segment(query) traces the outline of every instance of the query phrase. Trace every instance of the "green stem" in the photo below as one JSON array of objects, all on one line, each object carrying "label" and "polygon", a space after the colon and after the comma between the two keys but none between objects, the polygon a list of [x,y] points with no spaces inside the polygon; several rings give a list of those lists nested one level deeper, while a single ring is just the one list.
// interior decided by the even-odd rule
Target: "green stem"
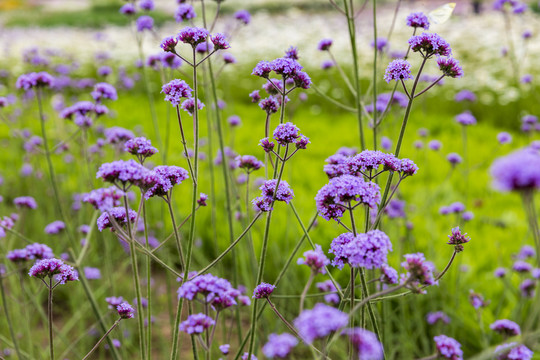
[{"label": "green stem", "polygon": [[[152,349],[152,321],[151,311],[152,307],[151,274],[152,276],[151,269],[152,264],[150,257],[146,257],[147,273],[147,285],[146,283],[147,291],[147,310],[148,308],[147,317],[147,326],[146,333],[147,337],[146,341],[147,359],[151,359],[152,357],[151,349]],[[145,243],[146,247],[149,251],[151,250],[149,242],[147,227],[146,204],[142,196],[143,208],[143,217],[144,229]]]},{"label": "green stem", "polygon": [[112,330],[118,325],[121,320],[121,318],[120,318],[115,321],[115,322],[111,327],[100,339],[95,345],[85,356],[82,360],[85,360],[89,358],[89,357],[99,346]]},{"label": "green stem", "polygon": [[13,347],[14,347],[18,357],[20,360],[24,359],[19,348],[17,338],[16,338],[11,319],[8,309],[8,305],[7,305],[4,286],[3,281],[3,276],[0,276],[0,288],[3,305],[4,312],[5,316],[13,343]]},{"label": "green stem", "polygon": [[372,85],[373,89],[373,102],[374,108],[373,115],[373,150],[377,150],[377,113],[376,109],[377,95],[377,58],[378,54],[377,43],[377,28],[376,5],[376,0],[372,0],[373,8],[373,38],[374,40],[373,75]]},{"label": "green stem", "polygon": [[165,198],[166,203],[167,203],[172,224],[174,231],[177,249],[179,254],[181,264],[183,267],[185,263],[185,259],[184,257],[181,243],[180,238],[177,227],[171,202],[172,202],[172,192],[171,190],[171,194]]},{"label": "green stem", "polygon": [[54,348],[53,325],[53,314],[52,305],[53,293],[52,276],[49,276],[48,291],[48,324],[49,338],[49,342],[50,360],[54,360]]}]

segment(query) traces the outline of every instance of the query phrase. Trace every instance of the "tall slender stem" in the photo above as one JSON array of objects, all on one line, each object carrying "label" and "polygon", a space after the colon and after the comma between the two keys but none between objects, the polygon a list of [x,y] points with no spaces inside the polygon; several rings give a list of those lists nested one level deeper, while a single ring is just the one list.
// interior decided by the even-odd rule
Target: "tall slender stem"
[{"label": "tall slender stem", "polygon": [[115,321],[115,322],[111,327],[100,339],[95,345],[85,356],[82,360],[84,360],[88,359],[91,354],[96,350],[103,341],[109,334],[113,330],[114,330],[121,320],[121,318],[120,318]]},{"label": "tall slender stem", "polygon": [[171,201],[172,203],[172,191],[170,195],[165,200],[168,206],[169,211],[173,228],[175,236],[176,244],[182,266],[184,266],[185,262],[185,260],[183,252],[179,234],[174,215],[174,210],[173,212]]},{"label": "tall slender stem", "polygon": [[[4,313],[8,326],[12,340],[15,351],[17,353],[18,359],[24,359],[19,348],[18,342],[14,331],[13,326],[10,315],[8,310],[8,306],[6,300],[5,291],[3,281],[3,275],[0,275],[0,289],[3,305]],[[31,349],[29,349],[30,351],[31,353]]]},{"label": "tall slender stem", "polygon": [[52,276],[49,276],[48,291],[48,324],[49,338],[49,342],[50,360],[54,360],[54,348],[53,325],[53,314],[52,307],[53,293]]},{"label": "tall slender stem", "polygon": [[372,86],[373,88],[373,102],[374,108],[373,115],[373,150],[377,150],[377,112],[376,108],[377,96],[377,59],[378,55],[377,40],[377,28],[376,5],[376,0],[372,0],[373,8],[373,37],[374,41],[373,74]]},{"label": "tall slender stem", "polygon": [[307,293],[314,279],[315,274],[313,273],[315,272],[311,271],[310,276],[301,294],[300,300],[300,304],[299,313],[301,313],[302,312],[304,308],[304,304]]},{"label": "tall slender stem", "polygon": [[[147,273],[147,310],[147,324],[146,333],[147,337],[146,341],[147,359],[151,359],[152,339],[152,310],[152,301],[151,274],[151,267],[152,263],[150,257],[146,257]],[[146,206],[143,196],[141,200],[143,203],[143,216],[144,228],[145,244],[146,248],[150,251],[151,249],[149,244],[149,240],[147,227]]]}]

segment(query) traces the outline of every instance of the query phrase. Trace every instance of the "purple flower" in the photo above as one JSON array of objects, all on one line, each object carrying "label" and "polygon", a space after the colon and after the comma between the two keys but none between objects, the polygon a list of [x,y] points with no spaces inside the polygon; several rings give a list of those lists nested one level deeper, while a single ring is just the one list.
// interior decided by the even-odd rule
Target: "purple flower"
[{"label": "purple flower", "polygon": [[104,77],[109,75],[113,72],[112,71],[111,67],[107,66],[100,66],[97,71],[98,75]]},{"label": "purple flower", "polygon": [[112,128],[107,128],[104,133],[108,143],[111,144],[122,144],[130,139],[134,138],[135,136],[132,132],[128,130],[121,127],[110,127]]},{"label": "purple flower", "polygon": [[227,120],[228,124],[232,127],[236,127],[240,125],[241,125],[241,121],[240,117],[236,115],[231,115]]},{"label": "purple flower", "polygon": [[400,264],[407,270],[407,274],[404,275],[402,281],[410,281],[413,288],[413,290],[417,290],[418,285],[422,285],[427,286],[434,285],[438,283],[435,279],[433,273],[434,269],[434,265],[430,262],[425,260],[424,254],[420,253],[414,254],[408,254],[404,255],[405,261]]},{"label": "purple flower", "polygon": [[398,282],[398,274],[396,270],[386,264],[382,264],[381,269],[381,274],[380,281],[385,284],[397,284]]},{"label": "purple flower", "polygon": [[179,41],[175,38],[171,36],[164,38],[161,43],[160,46],[165,52],[175,52],[175,48],[178,42]]},{"label": "purple flower", "polygon": [[388,252],[392,251],[392,245],[387,235],[383,232],[379,230],[372,230],[364,234],[359,234],[340,248],[337,245],[332,247],[333,252],[341,259],[346,259],[346,262],[352,267],[362,267],[368,269],[381,268],[387,261],[387,256]]},{"label": "purple flower", "polygon": [[245,169],[249,174],[253,171],[257,170],[264,166],[263,162],[259,161],[256,157],[249,155],[243,155],[241,156],[237,156],[235,159],[238,168]]},{"label": "purple flower", "polygon": [[388,151],[391,149],[393,142],[392,144],[392,140],[385,136],[384,135],[381,139],[381,146],[384,150]]},{"label": "purple flower", "polygon": [[230,282],[224,279],[214,276],[211,274],[203,274],[205,275],[198,276],[187,281],[179,287],[177,292],[179,298],[185,298],[189,300],[194,300],[199,295],[201,295],[204,302],[211,305],[216,308],[223,309],[237,304],[236,300],[241,294],[241,292],[231,286]]},{"label": "purple flower", "polygon": [[520,273],[527,273],[531,271],[532,269],[532,265],[522,260],[517,260],[513,265],[512,269],[517,272]]},{"label": "purple flower", "polygon": [[505,268],[499,267],[494,272],[494,276],[498,278],[502,278],[505,277],[507,272]]},{"label": "purple flower", "polygon": [[34,198],[29,196],[21,196],[23,197],[18,197],[13,200],[13,204],[19,209],[24,208],[31,209],[35,209],[37,208],[37,204]]},{"label": "purple flower", "polygon": [[191,19],[195,18],[197,16],[192,5],[185,3],[181,3],[176,10],[174,15],[176,22],[180,23],[180,22]]},{"label": "purple flower", "polygon": [[382,360],[384,357],[383,352],[383,348],[381,344],[378,340],[376,335],[370,331],[366,330],[362,328],[348,328],[344,332],[352,341],[352,343],[358,353],[359,359],[372,360]]},{"label": "purple flower", "polygon": [[234,15],[235,19],[241,22],[245,25],[247,25],[250,23],[251,17],[250,13],[246,10],[243,10],[245,9],[237,11]]},{"label": "purple flower", "polygon": [[190,44],[194,47],[200,43],[205,42],[209,34],[208,30],[203,28],[191,27],[185,27],[178,33],[177,37],[178,41],[188,44]]},{"label": "purple flower", "polygon": [[519,255],[518,253],[518,258],[524,260],[522,259],[526,259],[534,257],[536,254],[536,252],[534,248],[528,245],[524,245],[520,250]]},{"label": "purple flower", "polygon": [[154,8],[154,4],[153,0],[141,0],[139,4],[139,7],[144,10],[148,11],[152,11]]},{"label": "purple flower", "polygon": [[262,283],[257,286],[254,290],[253,294],[253,298],[258,299],[268,298],[271,295],[275,288],[275,286],[267,283],[262,282]]},{"label": "purple flower", "polygon": [[225,53],[221,56],[223,56],[223,61],[224,59],[225,64],[233,64],[237,62],[235,57],[229,53]]},{"label": "purple flower", "polygon": [[461,344],[454,339],[445,335],[434,336],[434,339],[439,356],[447,359],[456,360],[463,360],[463,352],[461,349]]},{"label": "purple flower", "polygon": [[489,306],[489,301],[484,300],[484,298],[482,295],[477,293],[472,290],[470,290],[469,295],[469,301],[471,304],[475,309],[478,309]]},{"label": "purple flower", "polygon": [[322,250],[321,246],[317,244],[315,250],[309,250],[303,253],[304,258],[300,258],[296,261],[298,265],[306,265],[311,268],[312,272],[315,274],[319,273],[324,274],[326,273],[325,267],[330,264],[330,262]]},{"label": "purple flower", "polygon": [[495,354],[497,360],[531,360],[534,353],[524,345],[518,345],[516,342],[500,345],[495,348]]},{"label": "purple flower", "polygon": [[455,119],[458,123],[465,126],[474,125],[476,124],[476,118],[468,111],[466,111],[456,116]]},{"label": "purple flower", "polygon": [[460,155],[456,153],[451,153],[447,155],[447,159],[450,163],[452,166],[456,166],[458,164],[462,162],[462,159]]},{"label": "purple flower", "polygon": [[280,105],[278,100],[274,97],[273,96],[269,96],[269,97],[264,99],[259,102],[259,107],[263,110],[267,112],[267,114],[269,114],[276,113],[278,110]]},{"label": "purple flower", "polygon": [[[249,354],[250,353],[246,352],[242,355],[241,360],[248,360]],[[256,356],[252,354],[249,360],[258,360]]]},{"label": "purple flower", "polygon": [[111,85],[107,83],[98,83],[94,85],[94,90],[90,93],[93,98],[97,103],[101,102],[102,99],[117,100],[118,96],[117,95],[116,89]]},{"label": "purple flower", "polygon": [[298,341],[295,336],[287,333],[284,333],[279,335],[275,334],[270,334],[268,338],[268,342],[263,346],[262,351],[265,356],[269,358],[286,358],[290,352],[298,343]]},{"label": "purple flower", "polygon": [[64,284],[68,281],[74,281],[78,280],[78,275],[74,268],[66,264],[61,260],[52,258],[54,259],[45,259],[37,261],[31,268],[29,271],[29,275],[32,277],[36,277],[42,279],[46,277],[52,278],[54,275],[56,281],[60,284]]},{"label": "purple flower", "polygon": [[45,233],[50,234],[48,235],[58,234],[66,228],[64,227],[66,227],[64,222],[58,220],[46,225],[45,230],[44,228]]},{"label": "purple flower", "polygon": [[129,153],[138,157],[140,161],[144,159],[153,155],[159,151],[151,145],[151,141],[143,137],[138,137],[128,140],[124,145],[124,150]]},{"label": "purple flower", "polygon": [[273,60],[270,64],[271,68],[276,74],[281,75],[285,78],[294,76],[304,68],[295,60],[288,58],[278,58]]},{"label": "purple flower", "polygon": [[453,78],[458,78],[463,76],[463,70],[458,61],[452,57],[437,57],[437,63],[440,69],[444,75]]},{"label": "purple flower", "polygon": [[536,284],[532,279],[524,279],[519,286],[522,296],[526,298],[532,298],[534,297]]},{"label": "purple flower", "polygon": [[285,52],[285,58],[289,58],[294,60],[298,60],[299,58],[298,52],[298,48],[293,46],[290,46]]},{"label": "purple flower", "polygon": [[98,268],[90,267],[84,267],[84,271],[85,277],[89,280],[96,280],[101,279],[101,273],[99,269]]},{"label": "purple flower", "polygon": [[200,193],[199,199],[197,201],[198,205],[201,206],[207,206],[207,204],[206,202],[208,198],[208,195],[204,193]]},{"label": "purple flower", "polygon": [[471,221],[474,217],[474,213],[471,211],[465,211],[467,212],[463,212],[462,217],[463,220],[466,221]]},{"label": "purple flower", "polygon": [[130,185],[134,184],[137,185],[141,183],[148,171],[147,169],[133,160],[119,160],[109,163],[105,163],[101,165],[96,175],[97,178],[101,177],[105,181],[113,183],[117,185],[120,184],[124,187],[129,184]]},{"label": "purple flower", "polygon": [[512,141],[512,135],[507,132],[501,132],[497,134],[497,140],[501,145],[504,144],[511,143]]},{"label": "purple flower", "polygon": [[28,255],[26,249],[15,249],[13,250],[8,252],[6,256],[6,258],[12,262],[24,262],[28,260]]},{"label": "purple flower", "polygon": [[[185,111],[189,113],[187,114],[193,115],[193,114],[195,110],[195,98],[188,98],[182,103],[181,108]],[[197,100],[197,108],[198,110],[202,110],[204,108],[205,104],[199,100]]]},{"label": "purple flower", "polygon": [[451,56],[451,49],[449,44],[441,37],[435,33],[425,33],[425,32],[420,35],[412,36],[408,41],[412,51],[416,52],[420,52],[423,57],[428,58],[434,55],[443,56]]},{"label": "purple flower", "polygon": [[413,77],[411,74],[411,65],[408,61],[401,59],[396,59],[391,62],[386,69],[384,78],[387,83],[389,83],[393,80],[399,81],[402,80],[412,79]]},{"label": "purple flower", "polygon": [[[100,232],[107,228],[112,228],[113,226],[111,221],[111,217],[120,225],[127,224],[127,219],[126,214],[125,207],[115,207],[110,209],[109,209],[104,212],[98,217],[97,222],[97,227]],[[133,210],[129,209],[129,220],[132,225],[135,220],[138,214]]]},{"label": "purple flower", "polygon": [[184,80],[175,79],[164,85],[161,92],[165,94],[165,101],[169,101],[173,106],[177,106],[180,104],[181,98],[191,98],[193,90],[190,87]]},{"label": "purple flower", "polygon": [[460,102],[464,101],[475,102],[476,100],[476,95],[471,91],[464,89],[466,90],[462,90],[456,94],[454,99],[455,99],[456,102]]},{"label": "purple flower", "polygon": [[455,251],[459,252],[463,251],[463,245],[461,245],[467,243],[471,240],[470,239],[467,235],[467,233],[463,234],[462,235],[460,228],[456,227],[452,229],[452,234],[448,236],[449,240],[447,244],[452,245],[454,245]]},{"label": "purple flower", "polygon": [[311,344],[315,339],[325,337],[338,330],[346,326],[348,322],[348,315],[335,308],[318,302],[313,309],[304,310],[294,321],[294,325],[298,330],[301,337],[306,343]]},{"label": "purple flower", "polygon": [[124,192],[118,189],[117,187],[112,186],[108,188],[102,188],[93,190],[89,193],[83,195],[83,202],[86,202],[90,204],[95,208],[103,212],[116,206],[120,206],[121,204],[120,199],[124,196]]},{"label": "purple flower", "polygon": [[126,3],[120,8],[119,12],[124,15],[132,15],[136,13],[136,9],[134,5],[131,3]]},{"label": "purple flower", "polygon": [[132,306],[127,302],[122,302],[116,306],[116,309],[118,314],[121,318],[122,319],[129,319],[134,317],[134,310]]},{"label": "purple flower", "polygon": [[532,83],[534,76],[530,74],[526,74],[521,77],[520,82],[524,84],[528,84]]},{"label": "purple flower", "polygon": [[31,72],[33,73],[24,74],[19,77],[16,82],[16,87],[19,89],[29,90],[35,87],[46,87],[50,88],[54,83],[54,79],[51,75],[46,72],[37,72],[39,73]]},{"label": "purple flower", "polygon": [[321,216],[327,220],[341,218],[349,203],[350,202],[356,201],[367,206],[374,208],[380,203],[380,189],[377,184],[370,182],[365,182],[360,178],[350,175],[344,175],[339,177],[330,179],[330,182],[322,187],[318,192],[315,198],[317,207]]},{"label": "purple flower", "polygon": [[338,304],[340,301],[339,295],[337,294],[337,290],[335,286],[331,280],[327,280],[323,282],[317,283],[316,284],[317,289],[322,292],[332,292],[329,294],[325,294],[324,297],[325,302],[332,304]]},{"label": "purple flower", "polygon": [[223,344],[225,345],[221,345],[220,344],[219,349],[223,355],[227,355],[229,352],[230,348],[230,344]]},{"label": "purple flower", "polygon": [[332,39],[322,39],[318,44],[318,50],[323,51],[329,50],[333,42]]},{"label": "purple flower", "polygon": [[438,323],[439,322],[446,324],[450,323],[450,319],[449,318],[444,312],[440,311],[435,311],[437,312],[431,312],[426,315],[426,320],[429,325],[434,325]]},{"label": "purple flower", "polygon": [[34,244],[27,245],[25,249],[27,256],[29,260],[37,259],[41,260],[42,259],[49,259],[55,257],[51,248],[44,244],[36,243],[32,243]]},{"label": "purple flower", "polygon": [[493,183],[495,188],[502,191],[512,191],[540,189],[540,153],[534,149],[528,148],[524,148],[503,157],[496,159],[492,165],[490,171],[494,180]]},{"label": "purple flower", "polygon": [[290,122],[286,122],[288,123],[278,125],[275,130],[273,134],[274,139],[276,140],[278,144],[282,146],[286,146],[287,144],[294,143],[299,136],[299,128]]},{"label": "purple flower", "polygon": [[254,75],[265,78],[268,78],[269,74],[273,70],[272,65],[270,62],[266,61],[260,61],[254,68],[251,74]]},{"label": "purple flower", "polygon": [[424,13],[420,12],[415,12],[417,13],[412,13],[408,15],[406,21],[406,25],[410,27],[416,28],[420,27],[426,29],[424,30],[428,30],[430,25],[428,18]]},{"label": "purple flower", "polygon": [[493,323],[490,325],[490,329],[506,337],[516,336],[521,334],[520,326],[516,323],[512,321],[505,319],[501,319],[503,320],[498,320]]},{"label": "purple flower", "polygon": [[151,31],[153,29],[154,23],[154,19],[151,17],[147,15],[141,15],[136,21],[136,27],[138,32],[144,32],[142,31],[147,30]]},{"label": "purple flower", "polygon": [[388,46],[388,41],[387,39],[382,37],[378,37],[375,42],[372,40],[370,44],[372,48],[376,48],[377,50],[377,51],[381,52],[385,49],[384,48]]},{"label": "purple flower", "polygon": [[216,50],[222,50],[230,48],[230,46],[226,39],[225,35],[221,33],[217,33],[211,36],[211,40]]},{"label": "purple flower", "polygon": [[174,166],[164,166],[158,166],[153,169],[154,177],[148,181],[148,189],[145,194],[145,198],[148,199],[154,196],[166,196],[173,187],[175,185],[181,184],[185,180],[189,178],[188,171],[180,167]]},{"label": "purple flower", "polygon": [[215,325],[215,321],[208,316],[202,313],[199,313],[188,316],[187,320],[186,320],[179,325],[179,330],[185,332],[189,334],[200,334],[211,327]]}]

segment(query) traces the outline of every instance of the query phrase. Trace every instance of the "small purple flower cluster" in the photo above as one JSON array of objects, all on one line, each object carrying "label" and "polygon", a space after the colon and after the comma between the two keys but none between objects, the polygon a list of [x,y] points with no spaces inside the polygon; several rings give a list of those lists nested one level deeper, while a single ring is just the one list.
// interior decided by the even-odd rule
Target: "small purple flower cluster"
[{"label": "small purple flower cluster", "polygon": [[516,336],[521,334],[521,330],[519,325],[516,323],[510,320],[506,319],[501,319],[503,320],[498,320],[493,323],[490,325],[490,329],[506,337]]},{"label": "small purple flower cluster", "polygon": [[424,30],[428,30],[430,25],[428,18],[424,13],[420,12],[415,12],[417,13],[412,13],[407,16],[406,21],[406,25],[410,27],[417,28],[422,27]]},{"label": "small purple flower cluster", "polygon": [[330,260],[326,256],[322,250],[321,246],[317,244],[315,250],[309,250],[303,253],[304,258],[300,258],[297,260],[297,264],[302,265],[306,265],[311,268],[313,274],[325,274],[326,272],[325,267],[330,264]]},{"label": "small purple flower cluster", "polygon": [[292,335],[287,333],[284,333],[279,335],[275,334],[270,334],[268,338],[268,342],[263,346],[262,351],[265,356],[269,358],[286,358],[293,348],[298,344],[298,340]]},{"label": "small purple flower cluster", "polygon": [[257,285],[255,289],[254,288],[253,297],[255,299],[259,299],[268,298],[273,292],[275,288],[275,286],[271,284],[263,282],[261,284]]},{"label": "small purple flower cluster", "polygon": [[426,320],[429,325],[434,325],[438,323],[449,324],[450,322],[450,318],[444,312],[440,311],[435,311],[437,312],[431,312],[426,315]]},{"label": "small purple flower cluster", "polygon": [[343,328],[348,324],[348,315],[335,308],[318,302],[313,309],[304,310],[294,321],[294,325],[298,330],[301,337],[306,343],[311,344],[316,339],[325,337],[329,335],[333,332]]},{"label": "small purple flower cluster", "polygon": [[237,156],[235,159],[236,163],[236,167],[243,169],[248,173],[252,173],[251,172],[259,169],[264,166],[263,162],[262,162],[255,157],[251,155],[243,155],[241,156]]},{"label": "small purple flower cluster", "polygon": [[344,333],[350,338],[354,347],[358,354],[359,359],[380,360],[384,358],[383,348],[381,344],[378,340],[376,335],[372,332],[361,328],[351,328],[349,329],[345,329]]},{"label": "small purple flower cluster", "polygon": [[61,260],[53,258],[49,259],[45,259],[39,260],[30,268],[29,272],[29,276],[43,279],[46,277],[53,278],[54,275],[56,280],[60,284],[64,284],[68,281],[78,281],[78,274],[72,266],[67,265]]},{"label": "small purple flower cluster", "polygon": [[540,152],[531,148],[525,148],[496,159],[492,165],[490,171],[494,181],[493,184],[496,189],[503,191],[522,191],[540,189]]},{"label": "small purple flower cluster", "polygon": [[124,150],[129,153],[138,157],[140,162],[158,152],[156,148],[152,146],[151,141],[143,137],[138,137],[128,140],[124,145]]},{"label": "small purple flower cluster", "polygon": [[348,264],[352,267],[362,267],[368,269],[380,268],[387,263],[387,255],[392,249],[392,245],[387,235],[383,232],[379,230],[372,230],[366,233],[359,234],[355,237],[352,233],[348,233],[342,234],[332,241],[329,252],[335,255],[332,265],[342,269],[344,264]]},{"label": "small purple flower cluster", "polygon": [[475,125],[477,121],[475,117],[468,111],[458,114],[455,118],[456,122],[464,126],[466,126]]},{"label": "small purple flower cluster", "polygon": [[325,280],[327,281],[316,283],[316,285],[317,289],[322,292],[326,292],[330,294],[324,294],[324,299],[326,303],[333,304],[337,304],[340,302],[340,298],[338,294],[337,295],[337,290],[334,284],[331,280]]},{"label": "small purple flower cluster", "polygon": [[463,245],[461,245],[467,243],[471,240],[470,239],[467,235],[467,233],[463,234],[462,233],[459,227],[456,227],[452,229],[452,234],[448,236],[449,240],[447,244],[452,245],[454,246],[455,252],[462,252],[463,250]]},{"label": "small purple flower cluster", "polygon": [[40,260],[53,258],[54,256],[53,252],[51,248],[44,244],[36,243],[28,245],[22,249],[16,249],[11,251],[7,253],[6,258],[13,262],[23,262],[31,260]]},{"label": "small purple flower cluster", "polygon": [[[109,209],[108,209],[99,216],[97,220],[97,227],[100,232],[107,228],[111,228],[114,232],[113,222],[111,220],[111,218],[120,225],[128,224],[125,207],[114,207]],[[129,220],[132,225],[138,215],[134,210],[129,209]]]},{"label": "small purple flower cluster", "polygon": [[37,204],[34,198],[30,196],[24,196],[20,197],[16,197],[13,201],[13,204],[19,209],[24,208],[31,209],[35,209],[37,208]]},{"label": "small purple flower cluster", "polygon": [[94,208],[103,212],[117,206],[121,205],[120,199],[124,196],[124,192],[120,190],[114,186],[106,188],[101,188],[93,190],[90,193],[84,194],[82,200],[94,206]]},{"label": "small purple flower cluster", "polygon": [[252,200],[255,210],[267,212],[273,210],[273,205],[274,201],[283,201],[288,204],[294,197],[294,193],[287,182],[285,180],[281,180],[278,186],[277,179],[272,179],[264,182],[262,186],[259,188],[261,191],[261,196],[256,198]]},{"label": "small purple flower cluster", "polygon": [[393,80],[399,81],[404,80],[412,79],[413,77],[411,73],[411,64],[407,61],[403,59],[398,59],[391,61],[385,72],[384,79],[388,84]]},{"label": "small purple flower cluster", "polygon": [[435,55],[440,56],[450,56],[452,52],[449,44],[441,37],[435,33],[425,33],[425,32],[420,35],[412,36],[409,40],[409,45],[411,46],[411,50],[415,52],[420,52],[424,58],[429,58]]},{"label": "small purple flower cluster", "polygon": [[211,327],[215,325],[215,321],[208,316],[202,313],[197,314],[189,315],[187,319],[179,325],[179,330],[191,335],[194,334],[200,334]]},{"label": "small purple flower cluster", "polygon": [[456,340],[452,338],[445,335],[434,336],[434,339],[437,350],[439,356],[446,359],[455,360],[463,360],[463,352],[461,349],[461,344]]},{"label": "small purple flower cluster", "polygon": [[237,305],[237,301],[242,294],[239,290],[233,288],[229,281],[215,276],[211,274],[205,274],[196,277],[185,282],[179,287],[177,292],[179,298],[184,298],[188,300],[195,300],[200,294],[203,302],[213,306],[216,308],[222,309]]},{"label": "small purple flower cluster", "polygon": [[496,347],[494,353],[496,357],[496,360],[531,360],[533,355],[533,351],[532,351],[524,345],[513,342],[511,343],[504,344]]},{"label": "small purple flower cluster", "polygon": [[[133,307],[128,303],[126,302],[122,302],[116,306],[116,309],[119,316],[123,319],[129,319],[134,317],[134,311]],[[118,298],[121,299],[123,298]],[[119,300],[122,301],[124,300]]]},{"label": "small purple flower cluster", "polygon": [[406,274],[402,274],[402,282],[408,281],[409,283],[408,287],[414,291],[419,291],[421,286],[429,286],[438,284],[433,274],[434,268],[434,264],[426,260],[423,253],[416,253],[414,254],[408,254],[404,255],[405,261],[401,264],[407,272]]}]

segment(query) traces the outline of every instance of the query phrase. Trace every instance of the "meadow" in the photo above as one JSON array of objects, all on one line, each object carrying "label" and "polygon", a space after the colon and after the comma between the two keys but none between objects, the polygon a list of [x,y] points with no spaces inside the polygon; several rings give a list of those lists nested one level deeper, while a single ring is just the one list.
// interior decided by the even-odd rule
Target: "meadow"
[{"label": "meadow", "polygon": [[[74,14],[58,13],[42,19],[19,11],[6,21],[5,57],[0,62],[0,253],[0,359],[265,359],[540,359],[539,245],[540,132],[536,56],[540,55],[538,5],[511,1],[484,2],[483,14],[474,15],[465,2],[452,5],[389,2],[332,2],[310,6],[261,3],[243,10],[238,2],[180,2],[160,9],[160,1],[118,2],[102,20],[92,9],[79,12],[81,30]],[[51,48],[46,36],[55,37],[56,47]],[[139,19],[156,13],[156,22]],[[36,43],[28,44],[29,34],[36,34]],[[26,21],[44,27],[32,29]]]}]

